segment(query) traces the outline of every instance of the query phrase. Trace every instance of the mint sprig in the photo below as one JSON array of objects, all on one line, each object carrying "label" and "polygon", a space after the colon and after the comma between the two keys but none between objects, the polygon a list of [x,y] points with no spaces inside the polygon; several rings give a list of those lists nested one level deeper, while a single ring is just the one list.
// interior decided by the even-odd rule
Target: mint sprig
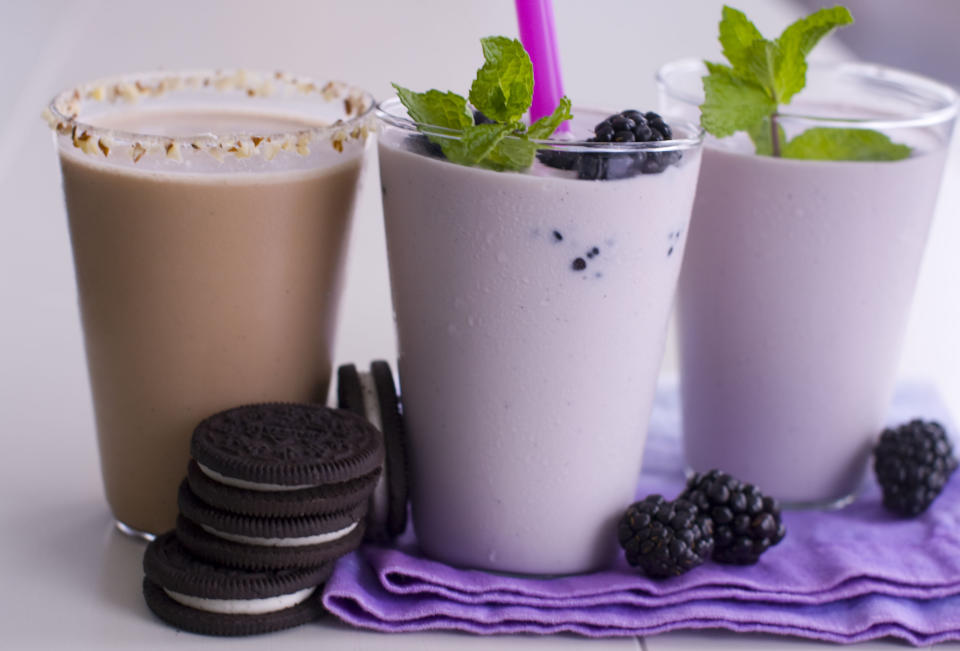
[{"label": "mint sprig", "polygon": [[514,123],[520,120],[532,102],[534,80],[532,62],[519,40],[502,37],[488,37],[481,40],[485,63],[477,72],[469,93],[469,100],[474,106],[492,120],[503,123]]},{"label": "mint sprig", "polygon": [[806,57],[821,39],[835,29],[853,23],[850,11],[840,6],[822,9],[789,25],[775,41],[767,40],[743,12],[724,5],[719,26],[719,40],[729,65],[705,62],[709,73],[703,77],[705,100],[701,107],[701,123],[705,130],[721,139],[741,130],[747,132],[754,143],[757,154],[797,158],[831,160],[896,160],[910,156],[910,147],[893,143],[886,135],[872,130],[817,127],[800,134],[788,142],[785,134],[778,122],[781,105],[789,104],[793,97],[805,87],[807,70]]},{"label": "mint sprig", "polygon": [[[532,63],[521,43],[517,39],[495,36],[480,39],[485,61],[478,71],[469,91],[469,100],[455,93],[430,90],[420,94],[393,83],[399,98],[411,117],[430,140],[440,146],[444,154],[450,161],[465,165],[478,165],[497,170],[523,170],[532,165],[537,147],[530,139],[547,139],[562,122],[572,118],[570,99],[563,97],[552,114],[541,118],[528,127],[522,119],[532,102],[534,80]],[[494,122],[476,125],[470,104]],[[446,128],[458,132],[446,138],[430,126]]]}]

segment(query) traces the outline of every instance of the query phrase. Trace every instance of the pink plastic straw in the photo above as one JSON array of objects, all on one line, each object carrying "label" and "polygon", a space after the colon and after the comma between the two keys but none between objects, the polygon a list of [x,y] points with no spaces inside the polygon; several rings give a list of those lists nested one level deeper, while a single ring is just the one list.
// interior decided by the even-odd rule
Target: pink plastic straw
[{"label": "pink plastic straw", "polygon": [[[530,114],[531,122],[552,113],[564,94],[554,24],[551,0],[514,0],[518,18],[520,38],[532,61],[534,72],[534,88]],[[569,128],[565,121],[558,130],[566,132]]]}]

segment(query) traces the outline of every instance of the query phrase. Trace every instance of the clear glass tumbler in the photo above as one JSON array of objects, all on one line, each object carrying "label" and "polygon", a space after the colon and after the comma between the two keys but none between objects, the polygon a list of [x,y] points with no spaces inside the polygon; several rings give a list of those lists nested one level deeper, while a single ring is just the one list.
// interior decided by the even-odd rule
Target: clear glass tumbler
[{"label": "clear glass tumbler", "polygon": [[177,486],[185,475],[191,432],[200,419],[230,406],[259,401],[325,401],[331,370],[331,356],[350,221],[374,103],[369,93],[338,83],[321,83],[280,73],[264,75],[237,70],[133,75],[94,82],[61,93],[50,103],[48,114],[59,152],[106,496],[121,529],[130,533],[157,534],[175,525]]},{"label": "clear glass tumbler", "polygon": [[701,132],[693,125],[673,121],[675,140],[653,143],[588,143],[585,137],[609,113],[575,108],[571,139],[537,142],[541,155],[584,158],[612,173],[648,165],[661,173],[629,173],[615,180],[586,180],[536,161],[527,172],[502,172],[445,161],[423,132],[437,138],[459,138],[459,133],[412,122],[396,99],[380,105],[379,155],[390,274],[399,345],[399,373],[409,453],[413,523],[423,551],[453,565],[527,574],[564,574],[590,571],[612,562],[616,548],[616,521],[635,495],[649,414],[682,255],[700,160]]},{"label": "clear glass tumbler", "polygon": [[[720,140],[708,136],[693,212],[687,258],[678,285],[678,310],[684,445],[688,465],[699,472],[718,467],[794,506],[840,505],[850,500],[861,483],[873,443],[882,427],[893,388],[911,301],[939,189],[958,104],[956,93],[946,86],[914,74],[863,63],[810,67],[807,86],[777,119],[787,139],[810,128],[873,129],[913,148],[910,157],[895,161],[842,161],[798,160],[756,155],[749,139],[742,134]],[[666,65],[659,73],[660,108],[697,120],[702,99],[703,63],[691,60]]]}]

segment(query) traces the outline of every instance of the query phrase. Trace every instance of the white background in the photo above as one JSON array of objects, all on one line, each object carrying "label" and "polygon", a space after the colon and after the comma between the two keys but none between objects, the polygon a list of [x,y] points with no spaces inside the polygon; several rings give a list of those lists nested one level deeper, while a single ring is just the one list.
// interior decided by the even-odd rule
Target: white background
[{"label": "white background", "polygon": [[[392,0],[234,2],[222,0],[144,2],[43,0],[31,2],[0,1],[0,433],[5,448],[0,460],[0,571],[5,587],[0,596],[0,636],[6,648],[212,647],[337,648],[578,648],[589,644],[578,637],[505,637],[490,639],[440,634],[388,636],[354,632],[338,625],[315,625],[261,639],[223,641],[180,634],[152,619],[139,594],[141,545],[113,533],[102,496],[70,251],[56,159],[40,110],[57,90],[91,78],[132,71],[206,67],[242,67],[344,79],[386,98],[391,80],[419,90],[435,87],[465,92],[481,60],[479,37],[494,34],[517,35],[511,0]],[[620,108],[655,108],[654,73],[661,64],[683,56],[720,57],[715,33],[721,2],[713,0],[556,0],[556,22],[567,94],[578,104]],[[902,376],[934,381],[956,415],[960,415],[960,294],[955,287],[960,268],[955,254],[960,244],[960,159],[955,145],[920,280],[903,359]],[[352,240],[335,363],[396,357],[375,160],[366,170]],[[589,647],[670,649],[809,648],[812,643],[755,636],[675,633],[642,640],[625,639],[590,642]],[[743,0],[738,3],[769,37],[802,13],[790,0]],[[818,49],[819,59],[852,56],[836,40]],[[664,374],[674,374],[673,354],[669,352]]]}]

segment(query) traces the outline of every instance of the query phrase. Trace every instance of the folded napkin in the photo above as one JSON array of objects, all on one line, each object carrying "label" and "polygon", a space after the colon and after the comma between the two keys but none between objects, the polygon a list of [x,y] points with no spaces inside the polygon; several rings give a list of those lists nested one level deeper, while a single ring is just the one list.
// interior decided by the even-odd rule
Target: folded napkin
[{"label": "folded napkin", "polygon": [[[325,589],[323,600],[330,612],[357,626],[388,632],[436,629],[458,630],[481,634],[570,632],[593,637],[653,634],[678,629],[710,628],[792,635],[834,642],[854,642],[894,635],[918,646],[960,638],[960,476],[954,477],[932,508],[918,518],[905,520],[889,515],[880,504],[880,492],[871,473],[855,503],[839,511],[785,511],[787,537],[752,566],[736,567],[709,562],[680,577],[659,581],[646,578],[619,558],[612,568],[591,574],[547,579],[517,577],[451,567],[421,556],[411,530],[392,547],[367,545],[340,561]],[[676,389],[662,389],[655,400],[638,497],[657,492],[671,499],[684,488],[683,463],[678,436],[679,405]],[[940,420],[952,433],[944,407],[931,387],[905,384],[898,391],[890,412],[890,423],[900,423],[917,416]]]}]

